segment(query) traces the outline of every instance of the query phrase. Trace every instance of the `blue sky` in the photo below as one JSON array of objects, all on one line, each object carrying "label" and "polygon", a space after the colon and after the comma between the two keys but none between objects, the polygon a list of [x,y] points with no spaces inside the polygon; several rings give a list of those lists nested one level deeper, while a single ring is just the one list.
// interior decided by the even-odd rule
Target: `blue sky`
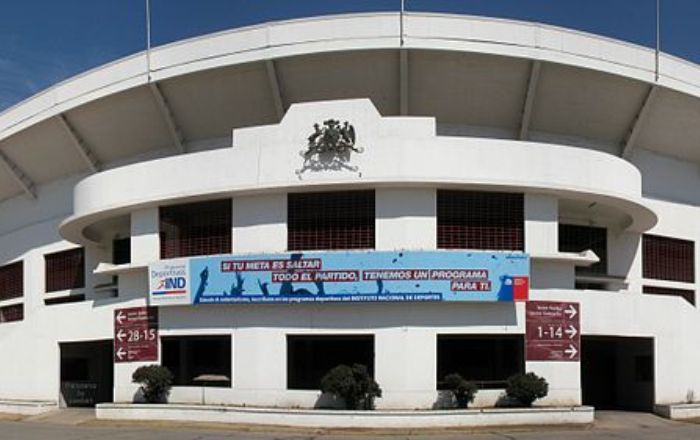
[{"label": "blue sky", "polygon": [[[4,0],[0,17],[0,111],[62,80],[89,69],[145,49],[145,25],[144,0]],[[406,0],[407,10],[461,13],[537,21],[591,32],[653,47],[655,39],[655,0]],[[280,19],[348,12],[398,10],[401,0],[151,0],[152,12],[153,44],[158,45],[189,37],[241,26]],[[662,47],[665,51],[700,64],[700,0],[662,0]]]}]

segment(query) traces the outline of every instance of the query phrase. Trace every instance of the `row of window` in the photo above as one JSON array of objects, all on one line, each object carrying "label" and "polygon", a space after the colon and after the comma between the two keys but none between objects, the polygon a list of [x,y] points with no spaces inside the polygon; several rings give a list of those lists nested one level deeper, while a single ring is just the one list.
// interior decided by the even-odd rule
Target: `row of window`
[{"label": "row of window", "polygon": [[[294,193],[288,195],[287,217],[287,247],[289,251],[306,250],[371,249],[375,247],[375,191],[359,191],[308,193]],[[437,244],[440,249],[457,249],[524,250],[524,199],[522,194],[473,192],[461,191],[437,191]],[[202,255],[210,255],[231,253],[232,201],[227,199],[223,200],[202,202],[160,208],[160,254],[163,259]]]},{"label": "row of window", "polygon": [[[507,250],[524,251],[524,198],[522,194],[506,193],[438,190],[437,195],[437,248],[442,249]],[[369,191],[356,191],[288,194],[287,212],[288,250],[371,249],[375,247],[375,192]],[[231,228],[231,199],[165,207],[160,208],[161,259],[230,253],[232,245]],[[694,283],[694,243],[690,241],[651,235],[643,235],[643,278]],[[579,268],[579,273],[606,275],[608,270],[608,252],[607,229],[602,227],[561,224],[559,228],[559,250],[563,252],[580,252],[591,248],[601,260],[589,267]]]},{"label": "row of window", "polygon": [[[524,340],[522,335],[437,335],[437,359],[436,380],[438,389],[442,389],[442,381],[446,375],[457,372],[483,389],[504,388],[507,377],[524,371]],[[365,365],[373,377],[375,366],[375,344],[373,335],[287,335],[287,389],[318,390],[322,376],[335,366],[342,364],[348,365],[359,364]],[[162,337],[162,364],[174,373],[174,386],[202,385],[201,377],[218,378],[218,380],[206,382],[210,386],[232,387],[231,336],[192,336]]]},{"label": "row of window", "polygon": [[[288,251],[309,250],[370,249],[375,248],[375,192],[371,190],[288,194]],[[437,247],[441,249],[507,250],[524,251],[524,198],[523,194],[486,192],[438,190],[437,195]],[[159,211],[160,221],[160,253],[162,259],[232,253],[232,199],[225,199],[162,207]],[[644,234],[642,242],[643,278],[695,283],[694,243],[690,241]],[[560,224],[559,229],[559,250],[563,252],[579,252],[591,248],[601,261],[587,268],[577,268],[577,274],[607,275],[608,259],[607,229],[600,227]],[[82,288],[85,284],[85,255],[83,247],[45,255],[46,292],[50,292]],[[23,296],[23,263],[20,261],[0,267],[0,301]],[[128,263],[130,258],[130,239],[126,237],[113,241],[113,263],[118,264]],[[646,293],[679,295],[687,299],[695,297],[693,290],[645,287]]]}]

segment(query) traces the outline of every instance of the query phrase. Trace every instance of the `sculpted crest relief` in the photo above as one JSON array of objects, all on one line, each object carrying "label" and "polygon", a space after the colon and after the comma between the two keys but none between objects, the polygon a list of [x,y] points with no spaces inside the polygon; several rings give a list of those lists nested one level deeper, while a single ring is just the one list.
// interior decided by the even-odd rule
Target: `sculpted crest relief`
[{"label": "sculpted crest relief", "polygon": [[358,171],[358,167],[350,164],[351,152],[362,153],[364,149],[355,145],[356,139],[355,129],[347,120],[341,124],[339,120],[333,119],[324,120],[322,126],[314,123],[314,132],[308,137],[306,149],[299,151],[304,161],[302,167],[295,172],[300,176],[306,171],[343,170]]}]

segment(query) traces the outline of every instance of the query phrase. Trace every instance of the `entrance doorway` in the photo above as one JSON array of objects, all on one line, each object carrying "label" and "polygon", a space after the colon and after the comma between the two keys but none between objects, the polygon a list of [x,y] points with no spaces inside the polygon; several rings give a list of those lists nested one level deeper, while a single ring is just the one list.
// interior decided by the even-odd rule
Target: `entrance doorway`
[{"label": "entrance doorway", "polygon": [[654,403],[654,349],[653,338],[604,337],[594,336],[581,336],[581,365],[582,399],[584,405],[589,405],[601,410],[610,409],[641,411],[652,411]]},{"label": "entrance doorway", "polygon": [[96,403],[113,402],[113,341],[109,340],[98,341],[60,343],[60,381],[61,405],[69,407],[93,407]]}]

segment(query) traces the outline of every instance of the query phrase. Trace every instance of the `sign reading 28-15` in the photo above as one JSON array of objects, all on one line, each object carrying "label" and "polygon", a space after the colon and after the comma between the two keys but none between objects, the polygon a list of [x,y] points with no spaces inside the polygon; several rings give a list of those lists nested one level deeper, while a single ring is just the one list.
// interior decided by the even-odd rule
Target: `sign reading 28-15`
[{"label": "sign reading 28-15", "polygon": [[325,252],[243,255],[229,255],[160,261],[149,266],[150,305],[157,305],[320,302],[394,302],[417,301],[502,301],[527,300],[529,283],[529,259],[528,254],[501,252],[429,251],[359,251],[355,252]]}]

